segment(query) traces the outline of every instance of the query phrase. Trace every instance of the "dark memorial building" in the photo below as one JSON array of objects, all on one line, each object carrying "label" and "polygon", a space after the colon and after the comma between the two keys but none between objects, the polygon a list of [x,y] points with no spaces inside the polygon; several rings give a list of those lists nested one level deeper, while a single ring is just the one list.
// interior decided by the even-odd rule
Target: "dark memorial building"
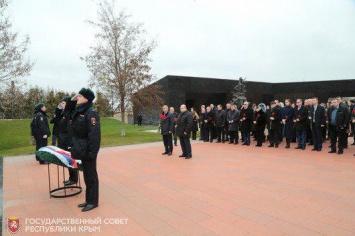
[{"label": "dark memorial building", "polygon": [[[224,105],[231,101],[233,88],[238,84],[238,80],[179,76],[168,75],[154,83],[160,85],[161,89],[164,93],[163,98],[166,104],[170,107],[173,106],[178,113],[180,104],[186,104],[188,108],[193,107],[199,110],[202,104],[208,105],[212,103]],[[248,101],[256,104],[263,102],[267,104],[276,99],[282,101],[288,98],[294,101],[298,98],[306,99],[307,98],[318,97],[320,102],[327,102],[329,98],[338,96],[347,97],[355,97],[355,79],[350,80],[338,80],[316,81],[294,82],[274,83],[245,81],[246,91],[246,97]],[[146,124],[155,123],[154,118],[146,116]]]}]

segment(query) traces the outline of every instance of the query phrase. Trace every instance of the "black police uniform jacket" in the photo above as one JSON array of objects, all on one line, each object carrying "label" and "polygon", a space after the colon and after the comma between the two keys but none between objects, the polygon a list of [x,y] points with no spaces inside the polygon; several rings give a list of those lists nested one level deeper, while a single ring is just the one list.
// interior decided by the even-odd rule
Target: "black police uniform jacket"
[{"label": "black police uniform jacket", "polygon": [[[246,132],[251,132],[252,128],[252,125],[254,113],[252,109],[250,108],[246,108],[248,109],[241,109],[240,114],[240,130]],[[245,118],[245,120],[242,119]]]},{"label": "black police uniform jacket", "polygon": [[100,124],[100,119],[96,111],[93,110],[91,101],[78,106],[74,112],[71,123],[71,127],[73,131],[73,134],[71,154],[74,159],[96,159],[100,148],[101,137]]},{"label": "black police uniform jacket", "polygon": [[[184,112],[179,114],[177,122],[176,131],[176,135],[180,137],[189,137],[192,128],[193,122],[193,116],[191,112],[187,111]],[[184,132],[188,133],[185,136]]]},{"label": "black police uniform jacket", "polygon": [[309,123],[308,118],[308,108],[304,106],[300,106],[302,107],[298,110],[298,109],[297,105],[294,109],[294,118],[295,120],[300,119],[294,125],[295,130],[298,131],[306,131]]},{"label": "black police uniform jacket", "polygon": [[51,119],[50,123],[53,124],[53,128],[52,133],[54,135],[58,135],[58,123],[60,118],[60,114],[61,114],[63,110],[59,108],[56,108],[55,111],[55,116]]},{"label": "black police uniform jacket", "polygon": [[59,117],[58,126],[58,147],[68,151],[70,151],[70,150],[72,146],[73,133],[71,125],[71,120],[75,109],[76,101],[68,101],[65,108],[62,112]]},{"label": "black police uniform jacket", "polygon": [[168,111],[165,115],[163,111],[160,115],[160,119],[161,119],[160,123],[161,127],[161,134],[164,135],[168,135],[174,131],[174,115]]},{"label": "black police uniform jacket", "polygon": [[226,112],[223,110],[217,110],[215,114],[215,123],[216,127],[221,127],[225,125],[226,119]]},{"label": "black police uniform jacket", "polygon": [[33,120],[31,124],[31,130],[32,134],[35,138],[36,139],[43,139],[43,136],[46,135],[48,136],[46,137],[50,137],[51,134],[50,130],[46,113],[41,110],[37,110],[36,108]]},{"label": "black police uniform jacket", "polygon": [[253,131],[259,131],[263,132],[265,130],[266,122],[266,116],[265,112],[261,109],[259,111],[255,113],[254,120],[255,122],[256,120],[256,124],[253,125]]}]

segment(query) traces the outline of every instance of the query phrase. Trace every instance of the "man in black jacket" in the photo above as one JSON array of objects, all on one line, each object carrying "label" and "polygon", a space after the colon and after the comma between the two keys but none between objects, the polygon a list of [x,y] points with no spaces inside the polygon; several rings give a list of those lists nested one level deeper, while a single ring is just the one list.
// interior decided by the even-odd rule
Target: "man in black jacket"
[{"label": "man in black jacket", "polygon": [[[46,108],[44,104],[42,103],[38,103],[35,107],[34,117],[31,123],[31,132],[34,137],[36,141],[36,151],[40,149],[40,148],[48,145],[48,139],[51,135],[46,112]],[[36,154],[36,160],[41,164],[48,164],[48,163],[44,161],[39,157]]]},{"label": "man in black jacket", "polygon": [[79,91],[79,94],[73,97],[72,100],[77,101],[77,106],[75,110],[71,121],[73,133],[73,144],[71,150],[71,154],[74,159],[78,159],[82,161],[84,179],[86,187],[86,198],[85,202],[78,205],[78,207],[83,207],[82,212],[91,210],[98,207],[99,195],[99,183],[97,171],[97,157],[100,147],[101,138],[100,119],[96,111],[92,107],[92,102],[95,98],[93,91],[89,89],[83,88]]},{"label": "man in black jacket", "polygon": [[171,115],[172,113],[174,117],[174,124],[173,135],[174,145],[177,146],[177,141],[176,128],[175,130],[176,123],[178,119],[178,112],[177,114],[174,110],[174,107],[170,107],[169,112],[170,110]]},{"label": "man in black jacket", "polygon": [[53,124],[52,135],[52,146],[57,146],[58,136],[58,123],[60,115],[62,111],[63,110],[59,107],[58,106],[55,110],[55,114],[53,118],[51,119],[50,123]]},{"label": "man in black jacket", "polygon": [[[60,105],[62,112],[61,114],[57,116],[58,122],[57,121],[58,129],[58,147],[66,151],[71,151],[73,134],[71,124],[70,126],[70,121],[76,106],[76,101],[71,101],[71,97],[64,97],[61,102]],[[69,174],[69,179],[64,181],[64,185],[67,186],[72,185],[77,183],[78,179],[78,170],[72,168],[68,168]]]},{"label": "man in black jacket", "polygon": [[181,113],[179,114],[177,123],[176,128],[176,132],[180,139],[181,148],[183,153],[178,157],[185,157],[185,159],[188,159],[192,157],[192,154],[190,140],[190,134],[193,123],[193,117],[191,113],[187,110],[186,105],[181,105],[180,109]]},{"label": "man in black jacket", "polygon": [[205,133],[205,138],[204,142],[208,142],[208,141],[212,143],[213,141],[213,129],[215,128],[214,125],[214,114],[211,109],[212,108],[208,106],[206,109],[206,113],[204,114],[202,118],[204,123]]},{"label": "man in black jacket", "polygon": [[231,104],[229,103],[226,104],[225,117],[225,123],[224,127],[225,133],[225,141],[229,141],[230,136],[229,131],[229,123],[227,117],[228,119],[228,113],[231,109]]},{"label": "man in black jacket", "polygon": [[281,134],[280,129],[280,123],[282,119],[282,116],[280,107],[276,106],[276,104],[275,102],[271,102],[270,104],[271,108],[270,123],[270,145],[267,147],[273,147],[278,148],[278,146],[280,142],[280,138]]},{"label": "man in black jacket", "polygon": [[328,152],[331,153],[336,153],[336,144],[338,138],[338,154],[343,154],[343,150],[346,146],[347,134],[347,127],[349,123],[349,111],[347,107],[343,106],[340,105],[338,100],[334,99],[332,102],[332,106],[328,111],[328,116],[327,114],[328,119],[330,135],[331,143],[331,151]]},{"label": "man in black jacket", "polygon": [[162,155],[166,155],[171,156],[173,151],[172,135],[174,127],[174,115],[168,111],[168,106],[166,105],[164,105],[162,110],[163,110],[161,114],[160,115],[160,123],[159,125],[161,129],[161,134],[163,137],[163,141],[165,149],[165,152],[162,153]]},{"label": "man in black jacket", "polygon": [[217,110],[215,114],[215,124],[217,131],[217,143],[225,143],[225,130],[224,128],[226,120],[226,114],[224,110],[222,109],[222,105],[220,104],[218,105],[217,106]]},{"label": "man in black jacket", "polygon": [[325,113],[325,108],[319,105],[318,98],[317,99],[316,97],[312,99],[313,105],[310,109],[310,113],[309,118],[310,122],[310,126],[312,130],[313,146],[315,147],[311,150],[314,151],[321,151],[322,149],[322,145],[323,141],[322,136],[322,131],[323,127],[325,127],[326,118]]},{"label": "man in black jacket", "polygon": [[296,102],[296,106],[294,109],[294,118],[293,122],[295,123],[294,128],[296,129],[296,133],[298,145],[295,149],[300,149],[305,150],[306,148],[306,134],[308,123],[308,110],[302,103],[302,99],[297,99]]}]

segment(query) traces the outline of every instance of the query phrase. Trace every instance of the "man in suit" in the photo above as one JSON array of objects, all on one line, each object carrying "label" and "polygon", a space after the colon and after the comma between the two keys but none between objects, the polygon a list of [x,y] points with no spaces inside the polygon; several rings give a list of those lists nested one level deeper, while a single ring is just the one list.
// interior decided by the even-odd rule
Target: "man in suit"
[{"label": "man in suit", "polygon": [[353,136],[353,140],[354,139],[352,144],[350,145],[355,145],[355,99],[353,100],[351,100],[351,105],[350,110],[351,116],[350,120],[351,126],[351,132]]},{"label": "man in suit", "polygon": [[176,128],[176,132],[180,139],[181,148],[183,153],[178,157],[185,157],[185,159],[189,159],[192,158],[192,153],[190,141],[190,133],[192,128],[193,122],[193,115],[187,110],[186,105],[184,105],[184,104],[180,106],[180,109],[181,113],[179,114],[177,123]]},{"label": "man in suit", "polygon": [[224,127],[226,119],[226,114],[224,110],[222,109],[222,105],[220,104],[218,105],[217,106],[217,110],[215,114],[215,124],[217,131],[217,143],[225,143],[225,131]]},{"label": "man in suit", "polygon": [[312,151],[321,151],[322,149],[322,145],[323,141],[322,136],[322,131],[323,127],[325,127],[326,118],[325,114],[325,108],[320,105],[317,97],[316,97],[312,99],[312,104],[313,104],[310,108],[309,118],[311,126],[312,132],[313,143],[314,149],[313,147]]},{"label": "man in suit", "polygon": [[302,99],[297,99],[296,102],[296,106],[294,109],[294,118],[293,122],[295,123],[294,128],[295,126],[298,145],[295,149],[300,149],[305,150],[306,148],[306,136],[307,126],[308,118],[307,120],[308,114],[308,110],[302,103]]},{"label": "man in suit", "polygon": [[173,135],[174,145],[177,146],[177,137],[175,128],[178,117],[178,113],[175,112],[174,107],[170,107],[169,112],[170,110],[171,115],[172,113],[174,117],[174,124]]},{"label": "man in suit", "polygon": [[213,129],[215,128],[214,123],[214,114],[216,114],[212,112],[211,107],[208,106],[206,109],[206,112],[202,118],[203,118],[204,125],[205,129],[205,142],[209,142],[208,141],[212,143],[213,141]]},{"label": "man in suit", "polygon": [[172,135],[174,128],[174,116],[173,114],[169,112],[169,109],[167,105],[165,105],[164,104],[162,113],[160,115],[160,122],[161,134],[163,137],[163,141],[165,149],[165,152],[162,153],[162,155],[166,155],[171,156],[173,151]]},{"label": "man in suit", "polygon": [[346,147],[347,135],[347,126],[349,123],[349,111],[347,107],[340,105],[339,100],[337,99],[333,99],[332,102],[332,106],[328,111],[328,119],[330,135],[331,143],[331,151],[328,152],[331,153],[336,153],[336,144],[338,139],[338,150],[337,154],[343,154],[344,147],[345,149]]},{"label": "man in suit", "polygon": [[225,126],[224,124],[225,136],[226,136],[225,141],[229,141],[229,127],[228,118],[227,120],[228,113],[231,109],[231,104],[229,103],[226,104],[225,117]]}]

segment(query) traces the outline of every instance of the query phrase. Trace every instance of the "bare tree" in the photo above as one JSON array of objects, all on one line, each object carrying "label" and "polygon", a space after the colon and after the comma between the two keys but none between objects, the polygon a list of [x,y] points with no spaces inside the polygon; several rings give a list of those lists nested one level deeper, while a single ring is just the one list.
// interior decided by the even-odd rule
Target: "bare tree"
[{"label": "bare tree", "polygon": [[[128,107],[132,107],[135,94],[150,84],[154,76],[150,73],[151,67],[148,65],[151,61],[150,54],[156,46],[155,39],[147,40],[147,34],[143,27],[143,23],[135,23],[130,21],[130,17],[124,10],[117,12],[115,10],[115,1],[104,1],[99,4],[98,16],[99,18],[98,22],[90,21],[88,22],[99,30],[95,35],[96,41],[96,45],[90,48],[92,52],[84,58],[88,68],[92,74],[90,85],[99,87],[103,91],[110,91],[117,99],[122,120],[122,128],[121,135],[125,136],[125,112]],[[154,97],[159,98],[159,93],[154,93],[151,101]]]},{"label": "bare tree", "polygon": [[0,82],[6,82],[17,79],[19,77],[29,75],[34,63],[29,59],[25,57],[30,41],[28,34],[21,40],[17,32],[12,32],[12,24],[9,19],[9,18],[5,13],[8,6],[7,2],[4,0],[0,0]]}]

